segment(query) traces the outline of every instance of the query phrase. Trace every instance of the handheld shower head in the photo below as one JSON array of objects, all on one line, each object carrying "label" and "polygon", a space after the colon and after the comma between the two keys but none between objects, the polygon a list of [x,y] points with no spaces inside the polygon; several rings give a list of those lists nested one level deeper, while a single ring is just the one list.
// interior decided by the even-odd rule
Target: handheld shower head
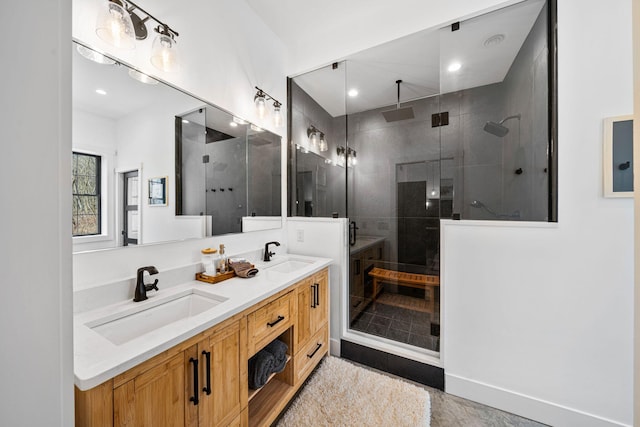
[{"label": "handheld shower head", "polygon": [[508,128],[502,124],[508,120],[515,118],[519,120],[521,119],[520,113],[515,115],[509,116],[497,123],[493,121],[487,121],[485,124],[483,129],[487,132],[498,137],[503,137],[509,132],[509,128]]}]

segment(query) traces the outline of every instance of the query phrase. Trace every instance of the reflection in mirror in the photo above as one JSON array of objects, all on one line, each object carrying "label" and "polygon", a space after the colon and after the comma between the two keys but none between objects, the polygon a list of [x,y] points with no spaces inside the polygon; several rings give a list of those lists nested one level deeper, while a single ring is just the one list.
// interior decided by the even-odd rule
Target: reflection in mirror
[{"label": "reflection in mirror", "polygon": [[[114,60],[94,62],[78,51],[95,54],[90,48],[73,43],[72,149],[75,154],[95,156],[101,162],[93,177],[74,177],[74,182],[97,182],[95,194],[86,194],[74,191],[74,218],[75,222],[91,220],[95,226],[83,228],[73,240],[74,252],[197,238],[228,233],[281,227],[280,197],[280,137],[265,131],[257,132],[247,123],[219,109],[168,85],[146,76]],[[150,179],[164,176],[164,201],[150,194]],[[178,152],[178,142],[186,147]],[[259,185],[249,185],[254,178]],[[89,196],[100,199],[95,204]]]}]

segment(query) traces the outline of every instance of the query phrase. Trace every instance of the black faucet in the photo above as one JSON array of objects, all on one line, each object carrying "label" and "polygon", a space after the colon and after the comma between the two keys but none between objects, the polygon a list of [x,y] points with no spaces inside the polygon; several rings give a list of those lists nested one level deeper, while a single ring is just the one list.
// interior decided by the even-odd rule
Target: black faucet
[{"label": "black faucet", "polygon": [[147,291],[155,290],[158,291],[157,283],[159,282],[156,278],[153,284],[144,284],[143,276],[145,271],[149,272],[150,275],[158,274],[158,270],[153,266],[148,266],[146,267],[142,267],[137,270],[137,280],[135,290],[135,296],[133,300],[135,302],[140,302],[145,300],[148,298],[146,294]]},{"label": "black faucet", "polygon": [[265,244],[264,255],[263,261],[266,262],[272,261],[271,260],[271,256],[275,255],[275,253],[270,252],[269,249],[269,245],[273,244],[277,246],[280,246],[280,243],[276,241],[272,241]]}]

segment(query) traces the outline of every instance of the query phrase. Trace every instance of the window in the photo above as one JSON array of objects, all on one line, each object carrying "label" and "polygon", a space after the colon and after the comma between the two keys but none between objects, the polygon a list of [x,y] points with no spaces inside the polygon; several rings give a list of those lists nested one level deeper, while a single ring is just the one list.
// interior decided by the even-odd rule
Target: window
[{"label": "window", "polygon": [[73,213],[72,226],[73,236],[84,236],[101,234],[101,157],[95,155],[73,152],[72,169],[72,185]]}]

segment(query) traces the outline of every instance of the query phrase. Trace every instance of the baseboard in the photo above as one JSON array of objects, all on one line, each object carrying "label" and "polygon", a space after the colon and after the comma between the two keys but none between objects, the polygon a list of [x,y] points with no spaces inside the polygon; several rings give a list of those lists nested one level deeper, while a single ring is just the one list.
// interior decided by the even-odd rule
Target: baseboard
[{"label": "baseboard", "polygon": [[596,427],[633,427],[629,424],[626,424],[536,398],[476,381],[450,374],[445,373],[445,391],[450,394],[458,396],[546,424],[559,427],[567,426]]},{"label": "baseboard", "polygon": [[340,357],[341,355],[340,341],[341,340],[337,339],[330,338],[329,345],[329,351],[330,355],[337,357]]},{"label": "baseboard", "polygon": [[394,354],[388,353],[345,340],[341,340],[340,345],[341,357],[389,373],[444,391],[444,371],[442,368],[408,359]]}]

